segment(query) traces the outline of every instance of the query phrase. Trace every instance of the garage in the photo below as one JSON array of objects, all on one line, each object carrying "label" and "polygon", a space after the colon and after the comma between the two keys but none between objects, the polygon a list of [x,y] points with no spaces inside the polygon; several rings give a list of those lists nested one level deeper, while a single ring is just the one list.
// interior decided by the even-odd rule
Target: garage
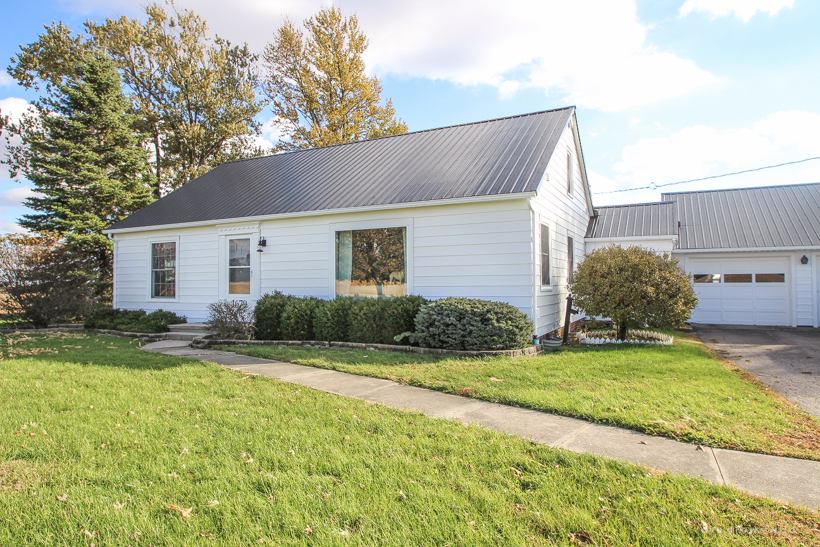
[{"label": "garage", "polygon": [[790,284],[789,257],[715,258],[691,258],[687,259],[687,269],[692,275],[696,294],[700,300],[698,306],[693,312],[691,321],[697,323],[747,325],[770,325],[787,326],[792,324]]}]

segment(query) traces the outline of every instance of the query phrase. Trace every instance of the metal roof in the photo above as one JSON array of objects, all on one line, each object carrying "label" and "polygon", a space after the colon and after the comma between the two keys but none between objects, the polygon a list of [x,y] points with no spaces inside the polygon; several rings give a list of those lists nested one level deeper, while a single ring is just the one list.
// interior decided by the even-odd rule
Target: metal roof
[{"label": "metal roof", "polygon": [[110,227],[114,230],[226,219],[419,202],[448,199],[535,192],[558,141],[573,112],[574,106],[560,109],[326,147],[292,152],[223,164]]},{"label": "metal roof", "polygon": [[798,184],[791,185],[709,191],[662,194],[662,201],[674,203],[681,224],[678,246],[679,250],[749,248],[820,247],[820,184]]},{"label": "metal roof", "polygon": [[600,207],[595,208],[595,214],[590,219],[585,237],[591,239],[602,238],[650,236],[677,236],[677,224],[674,205],[672,203],[656,202],[650,203]]}]

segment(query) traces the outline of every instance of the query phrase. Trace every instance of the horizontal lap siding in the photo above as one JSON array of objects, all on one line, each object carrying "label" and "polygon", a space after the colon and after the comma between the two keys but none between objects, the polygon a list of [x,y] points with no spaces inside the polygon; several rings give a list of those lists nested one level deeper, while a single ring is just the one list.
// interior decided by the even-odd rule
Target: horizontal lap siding
[{"label": "horizontal lap siding", "polygon": [[[126,309],[143,309],[147,311],[162,309],[186,316],[191,320],[203,320],[207,315],[207,305],[218,299],[217,262],[217,230],[213,227],[194,228],[116,235],[115,270],[115,297],[117,306]],[[178,302],[148,299],[150,251],[149,241],[171,240],[179,237],[177,273]]]},{"label": "horizontal lap siding", "polygon": [[[548,178],[541,183],[537,197],[532,200],[535,213],[533,236],[535,251],[534,261],[536,268],[536,306],[537,314],[536,332],[540,335],[548,333],[559,328],[563,325],[567,293],[568,254],[567,249],[567,236],[574,238],[574,260],[576,264],[583,260],[585,246],[584,239],[589,219],[583,182],[580,175],[581,169],[572,131],[566,128],[547,168]],[[540,225],[543,221],[549,226],[551,243],[550,256],[552,284],[552,290],[541,290],[541,272]],[[572,151],[574,163],[574,182],[572,196],[567,191],[567,151]],[[573,320],[580,318],[580,316],[573,316]]]},{"label": "horizontal lap siding", "polygon": [[800,264],[800,258],[805,255],[810,257],[810,253],[808,252],[799,252],[795,254],[795,262],[796,318],[798,326],[813,326],[815,323],[814,298],[811,261],[806,265]]}]

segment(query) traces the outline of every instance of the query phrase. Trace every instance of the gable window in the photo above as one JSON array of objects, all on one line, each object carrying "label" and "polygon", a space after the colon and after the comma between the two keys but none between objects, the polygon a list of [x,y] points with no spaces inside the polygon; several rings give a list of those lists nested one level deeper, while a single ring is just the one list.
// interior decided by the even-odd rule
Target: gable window
[{"label": "gable window", "polygon": [[151,294],[152,298],[176,298],[176,242],[164,242],[162,243],[152,243],[151,248]]},{"label": "gable window", "polygon": [[567,247],[568,259],[567,267],[568,265],[567,281],[571,282],[573,278],[574,268],[574,241],[572,237],[567,237]]},{"label": "gable window", "polygon": [[343,296],[375,297],[386,296],[402,296],[407,294],[406,227],[335,231],[336,258],[335,269],[336,295]]},{"label": "gable window", "polygon": [[229,294],[246,295],[250,294],[250,238],[245,238],[241,239],[229,239]]},{"label": "gable window", "polygon": [[572,153],[568,151],[567,156],[567,190],[568,194],[572,194],[574,187],[574,177],[573,162]]},{"label": "gable window", "polygon": [[541,248],[541,286],[546,287],[551,285],[550,270],[550,248],[549,229],[547,225],[541,224],[540,238]]}]

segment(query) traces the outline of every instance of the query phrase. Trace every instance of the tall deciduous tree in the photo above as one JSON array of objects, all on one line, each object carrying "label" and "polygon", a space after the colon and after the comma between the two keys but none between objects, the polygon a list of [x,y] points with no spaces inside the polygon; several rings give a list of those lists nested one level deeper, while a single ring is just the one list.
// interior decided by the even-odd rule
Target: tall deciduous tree
[{"label": "tall deciduous tree", "polygon": [[304,31],[288,21],[276,32],[273,42],[267,45],[263,55],[266,72],[262,87],[270,101],[275,123],[288,138],[277,145],[278,151],[324,146],[407,132],[407,125],[395,116],[395,111],[390,99],[381,104],[381,83],[377,77],[367,76],[362,56],[368,45],[368,40],[360,29],[356,16],[345,17],[338,8],[331,7],[323,10],[304,22]]},{"label": "tall deciduous tree", "polygon": [[212,39],[208,35],[206,23],[191,10],[178,10],[172,2],[167,2],[168,10],[156,4],[147,6],[145,23],[124,17],[99,24],[89,21],[85,23],[86,34],[75,35],[63,24],[50,25],[38,41],[23,47],[8,68],[8,72],[24,87],[37,87],[41,81],[48,86],[71,72],[72,61],[88,51],[110,56],[119,71],[136,115],[136,128],[147,137],[155,178],[154,193],[155,199],[224,162],[263,154],[264,150],[255,145],[255,137],[259,132],[259,123],[254,119],[265,104],[255,93],[257,78],[254,68],[256,58],[245,45],[235,46],[218,36]]},{"label": "tall deciduous tree", "polygon": [[35,196],[26,200],[25,205],[36,212],[20,218],[20,225],[34,232],[57,234],[65,238],[66,243],[86,256],[98,275],[103,287],[111,276],[111,256],[112,244],[102,232],[108,226],[150,203],[153,177],[147,161],[147,153],[133,129],[134,116],[129,113],[129,102],[122,92],[119,76],[110,60],[93,55],[87,55],[82,62],[74,64],[74,73],[52,83],[50,95],[34,105],[34,112],[28,114],[11,130],[22,138],[21,144],[10,147],[10,161],[14,176],[22,176],[34,183]]}]

